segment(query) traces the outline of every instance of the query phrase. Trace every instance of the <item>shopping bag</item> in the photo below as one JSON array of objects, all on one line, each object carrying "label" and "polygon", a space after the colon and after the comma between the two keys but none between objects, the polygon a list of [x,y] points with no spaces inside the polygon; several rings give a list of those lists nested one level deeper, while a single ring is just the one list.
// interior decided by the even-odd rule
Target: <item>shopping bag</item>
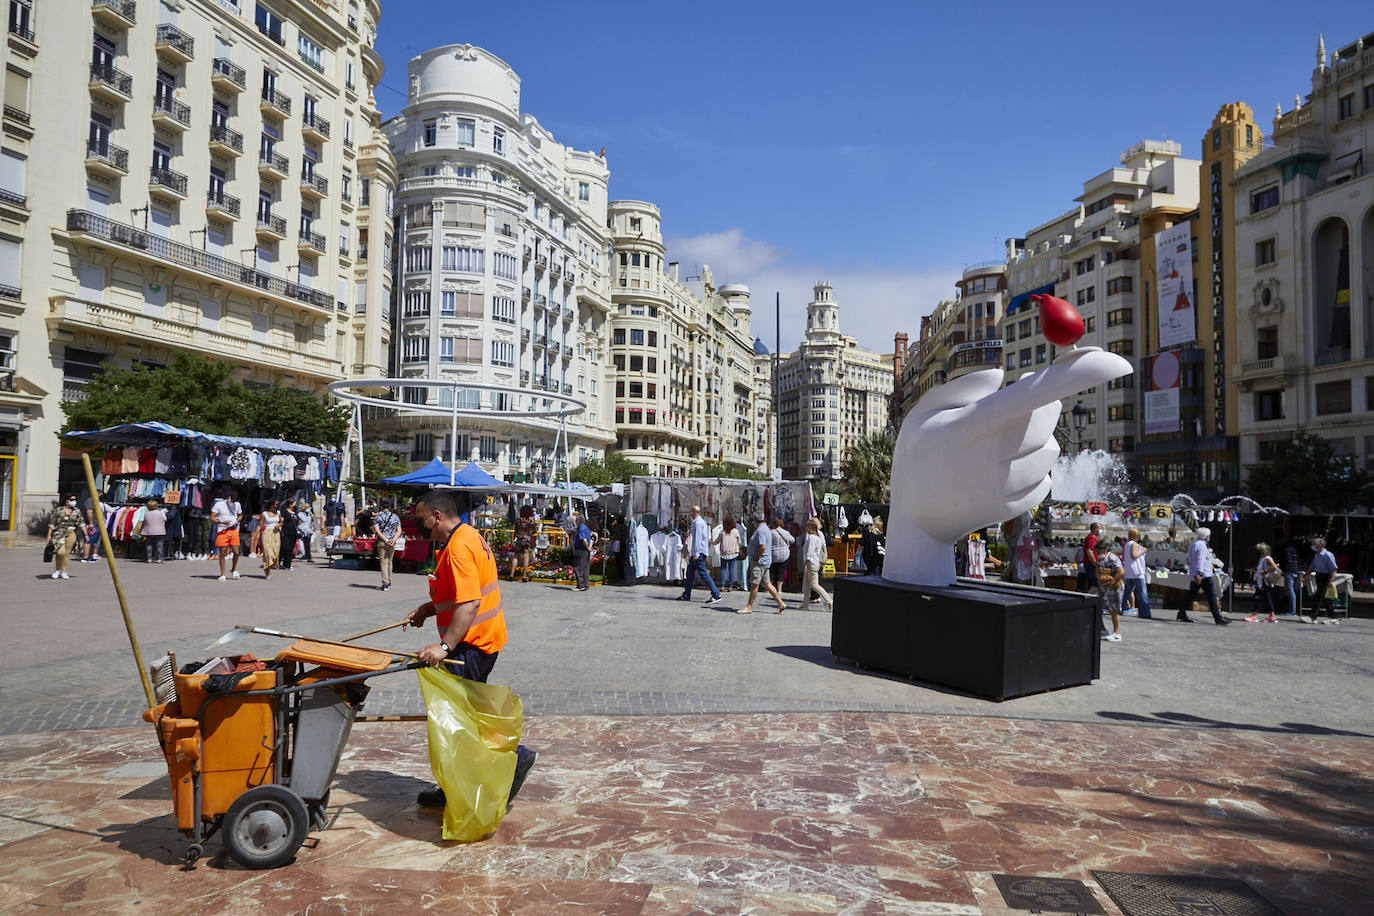
[{"label": "shopping bag", "polygon": [[517,758],[516,751],[522,731],[522,701],[508,686],[486,684],[457,676],[437,668],[417,668],[427,710],[430,765],[435,777],[446,796],[442,838],[466,842],[476,841],[494,832],[505,813]]}]

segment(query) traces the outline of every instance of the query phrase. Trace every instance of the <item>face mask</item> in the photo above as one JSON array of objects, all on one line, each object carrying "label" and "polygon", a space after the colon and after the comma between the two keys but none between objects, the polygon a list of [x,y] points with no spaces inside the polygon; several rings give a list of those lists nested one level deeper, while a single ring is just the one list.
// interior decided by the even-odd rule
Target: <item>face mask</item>
[{"label": "face mask", "polygon": [[65,503],[67,507],[75,507],[77,504],[75,500],[69,500]]}]

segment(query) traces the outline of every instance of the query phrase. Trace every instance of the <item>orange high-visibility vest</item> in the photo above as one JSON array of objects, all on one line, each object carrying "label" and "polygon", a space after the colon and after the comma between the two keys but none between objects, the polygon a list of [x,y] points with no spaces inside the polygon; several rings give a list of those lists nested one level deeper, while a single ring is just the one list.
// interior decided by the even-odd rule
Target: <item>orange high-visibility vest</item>
[{"label": "orange high-visibility vest", "polygon": [[497,569],[493,554],[481,534],[464,523],[454,530],[437,556],[435,571],[429,577],[430,597],[436,611],[436,621],[441,635],[450,623],[456,606],[477,599],[481,601],[477,615],[462,640],[488,653],[497,653],[507,642],[507,633],[501,606]]}]

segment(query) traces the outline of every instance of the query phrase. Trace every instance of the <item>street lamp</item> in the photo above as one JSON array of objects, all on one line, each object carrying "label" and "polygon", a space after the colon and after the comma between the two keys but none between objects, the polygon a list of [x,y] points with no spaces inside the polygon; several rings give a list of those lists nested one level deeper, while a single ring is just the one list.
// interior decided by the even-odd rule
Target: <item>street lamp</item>
[{"label": "street lamp", "polygon": [[1071,412],[1076,435],[1078,451],[1083,451],[1083,434],[1088,420],[1089,412],[1080,398],[1076,403]]}]

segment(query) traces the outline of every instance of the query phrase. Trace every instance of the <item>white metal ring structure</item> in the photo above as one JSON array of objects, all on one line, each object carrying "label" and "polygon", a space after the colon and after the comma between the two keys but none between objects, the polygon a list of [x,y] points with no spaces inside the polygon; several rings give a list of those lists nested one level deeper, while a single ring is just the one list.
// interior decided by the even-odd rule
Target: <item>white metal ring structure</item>
[{"label": "white metal ring structure", "polygon": [[[348,379],[330,383],[326,389],[336,398],[356,404],[373,406],[408,414],[455,415],[469,417],[559,419],[579,415],[586,410],[586,403],[572,396],[540,389],[477,382],[420,378],[378,378],[374,379]],[[444,406],[439,404],[416,404],[364,394],[353,389],[399,389],[408,387],[490,392],[530,398],[529,408],[522,410]],[[543,406],[537,405],[539,400],[551,402]]]}]

